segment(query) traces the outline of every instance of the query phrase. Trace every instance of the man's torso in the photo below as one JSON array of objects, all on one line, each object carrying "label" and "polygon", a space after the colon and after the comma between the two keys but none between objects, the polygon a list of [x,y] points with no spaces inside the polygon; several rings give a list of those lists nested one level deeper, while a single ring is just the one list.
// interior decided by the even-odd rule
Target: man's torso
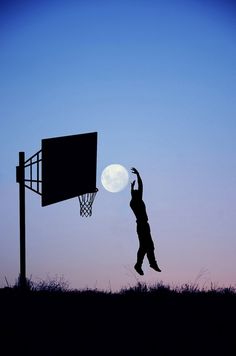
[{"label": "man's torso", "polygon": [[134,213],[136,217],[137,221],[148,221],[148,217],[146,212],[146,208],[145,204],[142,199],[136,199],[138,200],[131,199],[130,204],[130,206]]}]

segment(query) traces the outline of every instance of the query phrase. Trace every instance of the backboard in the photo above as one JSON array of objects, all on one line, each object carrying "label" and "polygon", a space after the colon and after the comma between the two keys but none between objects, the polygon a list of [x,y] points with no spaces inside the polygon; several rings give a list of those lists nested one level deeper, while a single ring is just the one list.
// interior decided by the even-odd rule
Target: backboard
[{"label": "backboard", "polygon": [[97,153],[97,132],[44,139],[42,141],[42,206],[53,204],[65,200],[75,197],[79,195],[96,191]]}]

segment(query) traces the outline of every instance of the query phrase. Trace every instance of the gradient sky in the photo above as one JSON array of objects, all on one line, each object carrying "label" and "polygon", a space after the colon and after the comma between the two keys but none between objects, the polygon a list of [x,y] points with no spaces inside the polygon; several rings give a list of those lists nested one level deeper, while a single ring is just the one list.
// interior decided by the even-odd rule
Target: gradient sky
[{"label": "gradient sky", "polygon": [[[80,218],[78,198],[42,208],[40,196],[30,191],[26,191],[27,243],[27,275],[35,281],[63,276],[73,288],[110,288],[114,290],[134,284],[138,281],[153,283],[160,281],[171,284],[193,283],[197,281],[201,286],[213,283],[219,286],[236,285],[236,117],[236,45],[235,6],[229,1],[155,0],[47,1],[2,1],[0,7],[0,130],[1,134],[0,147],[0,288],[6,285],[5,276],[10,284],[14,283],[19,271],[18,185],[15,180],[15,168],[18,163],[18,151],[25,151],[27,158],[41,148],[41,139],[51,137],[98,131],[98,160],[97,185],[99,189],[93,208],[93,217]],[[120,193],[108,193],[101,185],[100,178],[102,170],[111,163],[119,163],[129,169],[133,166],[139,169],[144,183],[144,196],[159,264],[163,272],[159,274],[149,268],[146,259],[144,263],[144,277],[137,275],[133,268],[138,246],[135,218],[129,206],[130,196],[129,187]]]}]

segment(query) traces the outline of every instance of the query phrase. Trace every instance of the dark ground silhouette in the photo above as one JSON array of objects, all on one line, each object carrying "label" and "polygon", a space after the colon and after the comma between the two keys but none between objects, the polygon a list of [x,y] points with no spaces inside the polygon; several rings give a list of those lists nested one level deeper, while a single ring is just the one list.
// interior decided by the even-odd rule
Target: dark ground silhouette
[{"label": "dark ground silhouette", "polygon": [[45,290],[22,292],[18,289],[8,288],[0,290],[1,316],[1,351],[1,355],[82,355],[120,355],[124,356],[175,355],[235,355],[236,349],[235,327],[236,307],[236,294],[229,290],[202,292],[193,291],[186,289],[181,292],[175,292],[163,286],[149,290],[140,284],[135,287],[116,293],[93,291],[55,291]]},{"label": "dark ground silhouette", "polygon": [[140,174],[136,168],[132,168],[131,170],[137,177],[138,189],[134,189],[135,181],[131,182],[131,197],[130,206],[133,211],[136,218],[137,226],[137,232],[139,240],[139,248],[137,254],[137,261],[134,267],[137,272],[141,275],[143,275],[142,264],[146,254],[151,268],[161,273],[161,271],[156,261],[154,250],[154,244],[151,236],[151,232],[150,227],[148,221],[148,217],[145,204],[143,200],[143,183]]}]

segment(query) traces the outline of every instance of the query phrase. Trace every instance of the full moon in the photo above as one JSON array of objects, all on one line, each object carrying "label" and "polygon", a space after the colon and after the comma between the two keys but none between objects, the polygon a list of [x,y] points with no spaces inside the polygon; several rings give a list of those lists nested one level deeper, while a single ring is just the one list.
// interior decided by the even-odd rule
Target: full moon
[{"label": "full moon", "polygon": [[128,172],[125,167],[119,164],[114,164],[107,166],[103,171],[101,177],[101,181],[104,188],[110,192],[114,192],[113,193],[122,191],[127,185],[129,180],[129,176]]}]

